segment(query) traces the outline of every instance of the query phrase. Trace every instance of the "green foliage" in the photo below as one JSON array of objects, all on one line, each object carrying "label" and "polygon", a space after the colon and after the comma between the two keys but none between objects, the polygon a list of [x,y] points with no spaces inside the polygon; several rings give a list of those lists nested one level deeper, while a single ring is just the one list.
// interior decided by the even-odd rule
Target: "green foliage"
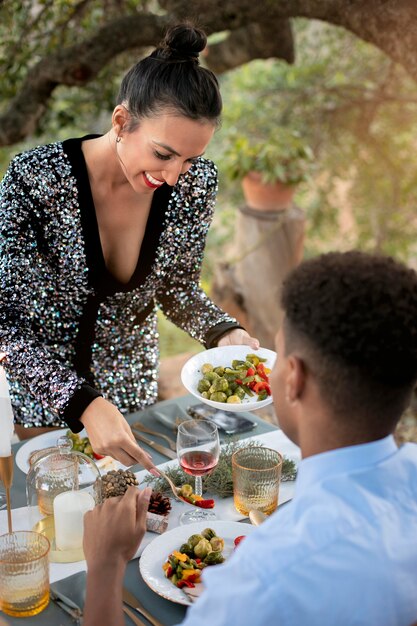
[{"label": "green foliage", "polygon": [[[417,257],[417,221],[416,202],[417,165],[414,154],[414,146],[417,133],[417,86],[403,70],[377,49],[341,29],[307,20],[297,20],[295,30],[297,46],[297,63],[291,67],[277,60],[254,61],[221,77],[224,106],[223,126],[215,140],[221,176],[237,176],[239,169],[249,169],[251,156],[249,147],[257,143],[272,146],[271,154],[295,132],[304,146],[310,146],[314,156],[312,175],[298,187],[296,201],[307,213],[306,255],[311,255],[335,248],[342,249],[353,247],[388,253],[412,263]],[[225,203],[240,202],[239,190],[224,182],[221,189]],[[242,156],[232,153],[242,150]]]},{"label": "green foliage", "polygon": [[252,171],[262,173],[262,178],[265,183],[272,183],[276,181],[291,185],[306,180],[311,167],[313,155],[309,147],[305,145],[297,132],[284,128],[280,128],[276,135],[268,141],[255,143],[243,136],[236,135],[234,139],[229,141],[229,145],[223,163],[228,174],[232,180],[241,179]]},{"label": "green foliage", "polygon": [[[207,491],[222,498],[229,497],[233,494],[232,463],[232,455],[239,449],[244,447],[259,448],[264,444],[254,441],[239,441],[229,437],[221,450],[218,464],[212,473],[202,477],[204,491]],[[183,471],[179,465],[164,470],[178,488],[189,481],[189,476]],[[295,480],[297,472],[296,466],[294,462],[288,458],[284,458],[283,463],[281,481]],[[164,493],[169,493],[170,489],[167,482],[162,478],[156,478],[152,476],[148,476],[143,480],[147,484],[151,484],[154,490]]]}]

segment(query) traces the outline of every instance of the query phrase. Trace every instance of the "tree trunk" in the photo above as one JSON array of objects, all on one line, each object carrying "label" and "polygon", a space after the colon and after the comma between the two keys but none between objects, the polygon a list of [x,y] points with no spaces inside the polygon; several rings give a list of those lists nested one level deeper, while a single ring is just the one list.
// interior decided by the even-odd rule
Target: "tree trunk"
[{"label": "tree trunk", "polygon": [[263,212],[246,207],[241,208],[238,215],[232,256],[229,260],[219,264],[215,274],[212,291],[212,297],[219,306],[238,319],[251,335],[258,338],[262,347],[275,349],[274,338],[282,320],[282,313],[280,307],[280,299],[282,284],[288,272],[299,264],[303,255],[305,220],[303,211],[294,206],[284,211]]}]

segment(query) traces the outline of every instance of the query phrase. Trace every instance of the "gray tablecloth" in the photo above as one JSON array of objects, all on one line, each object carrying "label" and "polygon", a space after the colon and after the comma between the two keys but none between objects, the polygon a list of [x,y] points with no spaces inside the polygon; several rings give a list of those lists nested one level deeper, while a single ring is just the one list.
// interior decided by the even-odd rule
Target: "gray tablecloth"
[{"label": "gray tablecloth", "polygon": [[[183,619],[186,611],[185,607],[166,600],[153,592],[144,582],[139,572],[138,558],[128,563],[124,584],[135,596],[139,598],[145,607],[166,626],[180,623]],[[139,421],[157,431],[172,436],[174,433],[155,419],[154,411],[157,410],[169,416],[174,417],[177,411],[183,414],[185,408],[198,402],[193,396],[189,395],[158,403],[152,407],[132,414],[126,417],[129,423]],[[7,624],[16,625],[26,624],[36,626],[67,626],[75,624],[64,611],[51,602],[45,610],[37,616],[25,618],[13,618],[0,612],[1,617]],[[21,507],[26,505],[25,483],[26,475],[15,465],[13,486],[11,495],[13,508]],[[265,433],[274,430],[274,426],[264,421],[253,413],[248,414],[242,413],[257,423],[255,429],[241,435],[240,439]],[[164,462],[168,459],[143,444],[139,444],[151,453],[156,465]],[[20,443],[13,446],[14,454],[24,443]],[[133,622],[126,616],[126,624],[130,626]],[[147,624],[146,618],[140,618]]]}]

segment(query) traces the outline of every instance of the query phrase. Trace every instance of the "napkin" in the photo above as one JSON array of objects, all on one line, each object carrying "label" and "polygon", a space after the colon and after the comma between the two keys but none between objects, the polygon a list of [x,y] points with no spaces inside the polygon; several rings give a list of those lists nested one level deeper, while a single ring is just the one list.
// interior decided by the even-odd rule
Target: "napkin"
[{"label": "napkin", "polygon": [[86,572],[83,571],[51,584],[50,589],[51,599],[62,609],[70,615],[78,625],[82,626],[83,610],[85,601],[86,585]]}]

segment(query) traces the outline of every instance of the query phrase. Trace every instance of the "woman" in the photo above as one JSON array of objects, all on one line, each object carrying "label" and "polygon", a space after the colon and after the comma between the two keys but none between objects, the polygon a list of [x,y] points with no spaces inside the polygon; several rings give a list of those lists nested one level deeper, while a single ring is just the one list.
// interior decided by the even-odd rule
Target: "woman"
[{"label": "woman", "polygon": [[216,128],[221,110],[221,99],[215,75],[198,65],[198,54],[206,46],[205,34],[191,26],[181,25],[170,29],[160,47],[132,68],[122,81],[110,131],[102,136],[93,135],[39,147],[14,158],[0,187],[0,351],[6,354],[3,364],[7,370],[18,435],[40,433],[39,427],[61,427],[68,424],[75,433],[85,427],[96,452],[109,454],[128,466],[136,462],[152,468],[151,458],[138,447],[123,415],[154,403],[157,395],[158,340],[155,309],[159,305],[172,321],[207,346],[245,343],[255,349],[259,345],[236,321],[213,304],[198,285],[207,230],[211,221],[217,186],[216,168],[210,161],[202,158]]}]

